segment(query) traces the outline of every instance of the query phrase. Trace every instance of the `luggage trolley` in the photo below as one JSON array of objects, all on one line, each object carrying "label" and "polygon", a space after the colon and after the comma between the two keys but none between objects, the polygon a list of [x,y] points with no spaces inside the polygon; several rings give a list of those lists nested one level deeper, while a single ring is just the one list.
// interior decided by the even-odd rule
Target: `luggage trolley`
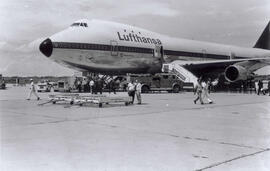
[{"label": "luggage trolley", "polygon": [[75,104],[79,104],[81,107],[83,104],[90,103],[98,104],[98,105],[100,108],[104,105],[102,104],[116,103],[120,103],[124,102],[124,103],[126,106],[130,104],[131,100],[131,98],[129,97],[111,97],[103,95],[93,95],[89,96],[78,96],[74,101]]},{"label": "luggage trolley", "polygon": [[54,104],[56,104],[56,102],[64,102],[62,101],[66,102],[69,102],[71,105],[74,104],[74,100],[78,97],[79,97],[79,94],[58,94],[56,95],[49,95],[49,97],[50,101]]}]

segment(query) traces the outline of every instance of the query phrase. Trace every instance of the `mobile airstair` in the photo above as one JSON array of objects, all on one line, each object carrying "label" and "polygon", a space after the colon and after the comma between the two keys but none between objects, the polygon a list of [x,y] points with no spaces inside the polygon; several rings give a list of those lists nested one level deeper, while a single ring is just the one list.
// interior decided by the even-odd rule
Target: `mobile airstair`
[{"label": "mobile airstair", "polygon": [[170,63],[164,64],[163,65],[162,71],[164,72],[171,73],[177,76],[180,80],[184,82],[184,85],[192,86],[194,87],[197,83],[197,77],[189,71],[182,66],[185,64],[185,61],[183,61],[177,60]]}]

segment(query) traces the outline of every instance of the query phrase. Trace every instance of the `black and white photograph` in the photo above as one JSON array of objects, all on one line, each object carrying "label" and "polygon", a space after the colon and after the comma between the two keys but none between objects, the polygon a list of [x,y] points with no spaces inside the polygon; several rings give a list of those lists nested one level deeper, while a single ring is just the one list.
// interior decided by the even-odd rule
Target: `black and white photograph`
[{"label": "black and white photograph", "polygon": [[7,171],[270,171],[270,0],[95,0],[0,0],[0,160],[0,171]]}]

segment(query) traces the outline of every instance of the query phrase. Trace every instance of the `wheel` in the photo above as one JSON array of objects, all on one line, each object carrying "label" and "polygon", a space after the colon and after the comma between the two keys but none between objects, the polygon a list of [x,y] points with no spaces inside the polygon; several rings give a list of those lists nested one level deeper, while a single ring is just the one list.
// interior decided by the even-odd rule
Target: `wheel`
[{"label": "wheel", "polygon": [[51,102],[54,104],[56,104],[56,101]]},{"label": "wheel", "polygon": [[70,101],[70,105],[73,105],[75,103],[72,101]]},{"label": "wheel", "polygon": [[173,88],[173,93],[179,93],[180,90],[180,86],[178,85],[174,85]]},{"label": "wheel", "polygon": [[81,103],[78,105],[83,106],[83,104]]},{"label": "wheel", "polygon": [[149,93],[149,89],[150,90],[148,86],[144,85],[143,85],[141,90],[143,94],[144,93]]},{"label": "wheel", "polygon": [[125,102],[125,106],[128,106],[129,104],[129,102]]}]

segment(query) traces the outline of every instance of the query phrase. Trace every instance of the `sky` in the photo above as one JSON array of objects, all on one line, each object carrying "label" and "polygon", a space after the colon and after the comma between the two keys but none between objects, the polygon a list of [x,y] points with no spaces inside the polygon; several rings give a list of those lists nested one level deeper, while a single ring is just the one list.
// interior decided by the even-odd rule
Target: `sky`
[{"label": "sky", "polygon": [[[235,45],[245,47],[252,47],[255,43],[263,30],[270,19],[270,0],[183,0],[75,0],[0,0],[0,72],[5,76],[32,76],[36,75],[40,76],[53,75],[59,76],[66,75],[72,75],[75,70],[71,70],[51,61],[45,57],[39,52],[38,47],[40,42],[51,35],[66,28],[75,21],[82,18],[91,19],[98,19],[118,22],[140,27],[163,34],[175,37]],[[262,71],[263,73],[270,71],[270,67]]]}]

